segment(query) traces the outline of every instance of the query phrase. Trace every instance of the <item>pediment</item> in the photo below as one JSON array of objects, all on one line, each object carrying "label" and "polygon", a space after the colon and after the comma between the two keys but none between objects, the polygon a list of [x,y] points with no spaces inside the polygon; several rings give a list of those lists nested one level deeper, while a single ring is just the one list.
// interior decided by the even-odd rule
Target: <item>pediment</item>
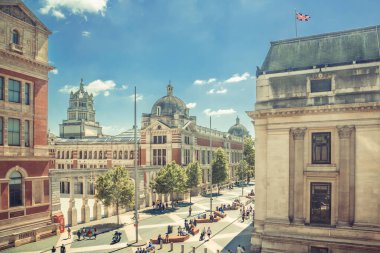
[{"label": "pediment", "polygon": [[170,127],[164,123],[158,120],[155,121],[145,129],[154,130],[165,130],[170,129]]},{"label": "pediment", "polygon": [[187,131],[194,132],[196,132],[196,127],[194,123],[190,121],[188,122],[181,128]]},{"label": "pediment", "polygon": [[33,26],[37,26],[50,33],[51,33],[49,29],[27,8],[23,2],[19,1],[9,1],[5,0],[7,1],[2,1],[0,4],[0,11],[15,18],[20,20]]}]

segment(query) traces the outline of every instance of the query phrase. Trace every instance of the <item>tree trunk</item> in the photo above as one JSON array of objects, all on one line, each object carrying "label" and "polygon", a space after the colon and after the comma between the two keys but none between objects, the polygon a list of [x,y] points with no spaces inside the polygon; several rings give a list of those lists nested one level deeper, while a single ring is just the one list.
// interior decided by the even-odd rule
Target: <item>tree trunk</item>
[{"label": "tree trunk", "polygon": [[190,200],[190,205],[191,203],[191,190],[190,188],[189,194]]},{"label": "tree trunk", "polygon": [[116,209],[117,221],[117,225],[121,224],[120,223],[119,218],[119,204],[117,200],[116,205]]},{"label": "tree trunk", "polygon": [[219,184],[219,182],[217,185],[218,191],[218,196],[220,191]]}]

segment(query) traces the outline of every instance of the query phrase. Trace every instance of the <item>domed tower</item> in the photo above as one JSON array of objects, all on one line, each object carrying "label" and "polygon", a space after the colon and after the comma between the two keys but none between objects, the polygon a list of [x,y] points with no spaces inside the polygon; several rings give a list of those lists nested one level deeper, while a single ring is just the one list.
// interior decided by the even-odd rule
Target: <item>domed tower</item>
[{"label": "domed tower", "polygon": [[249,136],[249,132],[248,131],[244,125],[240,124],[240,120],[238,116],[237,116],[236,120],[236,124],[235,124],[229,128],[228,132],[229,134],[241,137],[244,137]]},{"label": "domed tower", "polygon": [[163,123],[171,127],[180,127],[187,123],[190,119],[195,121],[195,117],[189,117],[189,110],[184,102],[179,98],[173,95],[173,87],[170,82],[167,86],[167,95],[157,100],[152,107],[151,114],[143,114],[142,121],[142,128],[143,128],[150,124],[152,120],[158,120]]}]

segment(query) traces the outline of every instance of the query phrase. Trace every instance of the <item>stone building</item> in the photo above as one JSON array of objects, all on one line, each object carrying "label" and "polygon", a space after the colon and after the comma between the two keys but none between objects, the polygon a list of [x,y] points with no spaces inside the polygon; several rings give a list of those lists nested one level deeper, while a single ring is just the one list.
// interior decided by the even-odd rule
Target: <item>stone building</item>
[{"label": "stone building", "polygon": [[[154,193],[150,187],[150,182],[161,167],[174,160],[178,164],[185,166],[191,162],[198,161],[203,169],[202,187],[207,187],[210,181],[209,170],[213,152],[219,147],[224,148],[229,157],[230,175],[231,180],[235,180],[234,168],[242,158],[243,150],[243,137],[196,125],[196,117],[189,115],[189,110],[181,99],[173,95],[173,87],[170,83],[167,87],[167,95],[157,100],[154,104],[150,114],[144,113],[141,120],[141,128],[137,132],[139,177],[138,181],[140,192],[140,207],[151,206],[152,202],[158,199],[169,199],[168,196],[164,197]],[[52,174],[59,176],[59,186],[55,185],[55,190],[63,196],[70,196],[70,202],[68,223],[72,225],[72,221],[81,220],[97,219],[102,216],[96,212],[101,208],[94,203],[94,210],[88,215],[72,219],[72,215],[76,197],[80,203],[81,199],[93,198],[93,184],[96,177],[94,173],[98,175],[106,169],[118,166],[126,167],[130,172],[131,178],[134,178],[134,128],[117,135],[111,136],[91,137],[82,135],[82,138],[63,138],[58,138],[51,134],[49,136],[50,149],[54,157],[54,168],[58,170]],[[60,211],[59,198],[53,200],[53,211]],[[106,217],[111,211],[102,208],[102,212]],[[88,205],[86,200],[80,209],[87,209]],[[87,95],[82,84],[80,89]],[[246,129],[240,123],[239,128]],[[94,119],[96,112],[92,109]],[[76,210],[81,206],[78,202]],[[74,96],[70,95],[70,100]]]},{"label": "stone building", "polygon": [[95,121],[95,112],[94,108],[93,95],[84,90],[83,80],[81,80],[80,87],[78,91],[70,93],[69,106],[67,112],[67,120],[63,120],[63,122],[60,126],[60,137],[62,138],[75,139],[89,137],[98,137],[102,136],[102,129],[99,125],[99,123]]},{"label": "stone building", "polygon": [[56,234],[56,225],[51,223],[50,206],[50,189],[48,173],[50,163],[47,139],[48,81],[48,72],[53,69],[48,63],[48,37],[51,33],[47,27],[20,1],[0,0],[0,7],[0,250],[9,247],[16,246],[48,236]]},{"label": "stone building", "polygon": [[329,253],[371,253],[380,252],[380,169],[380,67],[379,26],[273,42],[261,69],[257,73],[256,102],[255,111],[248,113],[254,121],[256,140],[256,210],[252,242],[254,252]]}]

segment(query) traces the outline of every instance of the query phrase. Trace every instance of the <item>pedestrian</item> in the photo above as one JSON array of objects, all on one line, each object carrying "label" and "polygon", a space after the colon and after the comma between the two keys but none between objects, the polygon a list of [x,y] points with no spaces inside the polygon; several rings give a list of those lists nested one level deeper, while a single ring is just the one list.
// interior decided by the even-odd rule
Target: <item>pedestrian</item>
[{"label": "pedestrian", "polygon": [[66,249],[63,243],[60,249],[60,253],[66,253]]},{"label": "pedestrian", "polygon": [[154,207],[152,207],[154,210],[155,206],[155,202],[154,200],[152,206]]},{"label": "pedestrian", "polygon": [[56,249],[54,245],[51,250],[52,253],[55,253],[56,251]]},{"label": "pedestrian", "polygon": [[207,235],[209,239],[210,239],[212,232],[210,227],[208,227],[207,231]]},{"label": "pedestrian", "polygon": [[71,229],[69,226],[67,229],[68,237],[68,239],[71,239]]},{"label": "pedestrian", "polygon": [[237,248],[237,253],[244,253],[245,251],[240,245],[240,243]]},{"label": "pedestrian", "polygon": [[77,232],[78,241],[80,241],[81,233],[79,229]]},{"label": "pedestrian", "polygon": [[168,203],[166,201],[166,209],[168,209]]},{"label": "pedestrian", "polygon": [[189,208],[189,216],[191,216],[192,209],[190,205]]},{"label": "pedestrian", "polygon": [[94,234],[94,238],[96,241],[97,231],[96,226],[95,228],[94,226],[94,231],[93,236]]},{"label": "pedestrian", "polygon": [[194,219],[194,223],[193,221],[194,226],[197,226],[197,222],[195,218]]},{"label": "pedestrian", "polygon": [[242,222],[244,222],[245,218],[245,214],[243,212],[242,217]]}]

